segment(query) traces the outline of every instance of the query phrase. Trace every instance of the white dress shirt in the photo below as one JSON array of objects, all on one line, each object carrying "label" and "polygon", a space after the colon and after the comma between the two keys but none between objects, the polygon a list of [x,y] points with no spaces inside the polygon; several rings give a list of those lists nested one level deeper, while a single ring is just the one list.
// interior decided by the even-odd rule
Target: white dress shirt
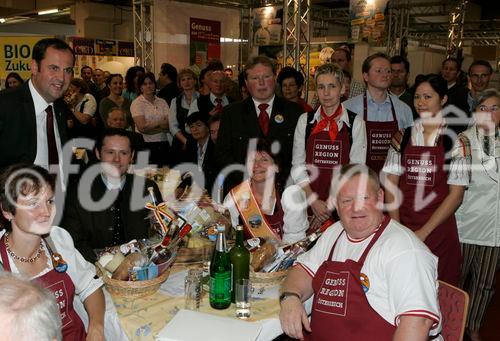
[{"label": "white dress shirt", "polygon": [[275,97],[274,95],[268,102],[262,102],[255,100],[257,99],[252,98],[255,108],[257,115],[258,118],[260,113],[259,105],[262,104],[268,104],[268,109],[267,107],[266,112],[270,118],[272,110],[272,109]]},{"label": "white dress shirt", "polygon": [[[54,107],[53,103],[47,103],[43,97],[38,92],[33,85],[31,80],[29,80],[29,88],[33,101],[35,110],[36,122],[36,130],[37,134],[36,139],[36,156],[34,162],[34,164],[38,165],[48,170],[49,169],[48,150],[46,123],[46,119],[47,115],[46,110],[49,105],[52,105],[54,120],[54,131],[59,161],[63,160],[62,153],[62,148],[58,129],[56,116],[58,115]],[[59,163],[61,166],[62,162]]]}]

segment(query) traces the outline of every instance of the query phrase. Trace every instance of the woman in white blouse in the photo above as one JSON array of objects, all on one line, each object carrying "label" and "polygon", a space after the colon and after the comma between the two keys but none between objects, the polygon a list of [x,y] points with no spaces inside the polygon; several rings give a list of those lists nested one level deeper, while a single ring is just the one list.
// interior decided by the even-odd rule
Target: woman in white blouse
[{"label": "woman in white blouse", "polygon": [[500,140],[499,135],[500,113],[500,95],[497,89],[488,89],[479,94],[474,115],[475,124],[460,134],[459,139],[462,153],[470,165],[469,172],[469,179],[463,202],[456,213],[457,224],[463,255],[463,265],[460,284],[469,294],[469,309],[467,323],[467,329],[471,340],[476,341],[482,340],[479,333],[489,304],[494,294],[495,276],[499,264],[500,248],[500,201],[498,197],[500,193],[500,173],[499,169],[500,157]]},{"label": "woman in white blouse", "polygon": [[172,100],[169,118],[169,124],[170,132],[173,137],[172,148],[172,152],[175,159],[174,163],[179,163],[182,159],[182,154],[186,149],[186,144],[191,137],[190,133],[186,130],[186,121],[191,103],[199,97],[199,93],[195,90],[196,82],[196,74],[190,69],[186,68],[181,70],[178,74],[178,86],[182,89],[182,93]]},{"label": "woman in white blouse", "polygon": [[[7,168],[0,176],[0,203],[4,230],[0,232],[0,256],[2,270],[14,273],[20,273],[53,293],[61,314],[63,341],[104,340],[104,332],[105,300],[102,288],[103,283],[101,279],[95,276],[95,267],[87,262],[75,248],[71,236],[62,228],[52,225],[56,212],[54,198],[55,179],[44,169],[35,165],[19,164]],[[87,332],[74,304],[74,299],[82,302],[88,315],[89,323]]]},{"label": "woman in white blouse", "polygon": [[138,84],[141,94],[132,103],[130,108],[137,131],[142,134],[145,142],[145,150],[150,150],[149,163],[161,167],[169,164],[169,157],[170,145],[168,141],[169,115],[169,107],[166,101],[156,96],[156,81],[153,73],[149,72],[139,77]]},{"label": "woman in white blouse", "polygon": [[[438,269],[438,278],[454,285],[458,285],[461,263],[461,254],[454,212],[462,202],[466,181],[465,160],[461,156],[457,147],[452,148],[456,136],[447,125],[442,111],[447,99],[446,93],[447,89],[445,80],[436,75],[428,75],[417,84],[414,97],[415,107],[420,117],[412,128],[399,131],[394,135],[383,170],[387,174],[386,195],[387,202],[393,204],[400,203],[399,207],[390,207],[389,212],[391,217],[411,229],[429,248],[439,258]],[[445,158],[451,150],[451,160]]]}]

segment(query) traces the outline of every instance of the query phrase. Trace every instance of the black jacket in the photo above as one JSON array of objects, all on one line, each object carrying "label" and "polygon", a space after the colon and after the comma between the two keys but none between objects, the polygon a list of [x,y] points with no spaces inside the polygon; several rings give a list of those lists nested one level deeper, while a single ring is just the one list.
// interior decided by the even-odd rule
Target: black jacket
[{"label": "black jacket", "polygon": [[[36,157],[37,145],[37,138],[36,115],[33,100],[29,89],[28,81],[17,87],[5,90],[0,92],[0,170],[12,164],[23,162],[33,163]],[[62,148],[67,141],[66,118],[66,104],[62,99],[58,99],[53,104],[54,116],[56,120]]]},{"label": "black jacket", "polygon": [[[113,205],[94,211],[90,211],[84,208],[78,197],[78,183],[74,183],[68,189],[65,202],[63,217],[60,225],[70,233],[74,241],[75,246],[86,259],[91,262],[96,262],[96,256],[93,250],[111,246],[113,233],[114,219],[112,208]],[[153,187],[157,200],[162,201],[161,195],[157,185],[153,181],[129,174],[127,173],[125,183],[122,190],[122,198],[120,205],[124,227],[124,237],[127,242],[133,239],[138,239],[147,238],[150,224],[149,219],[146,219],[150,211],[144,208],[145,202],[140,201],[141,209],[133,211],[131,209],[132,190],[134,185],[134,181],[145,181],[141,196],[148,197],[147,201],[150,201],[147,188]],[[82,191],[88,191],[84,194],[88,196],[90,190],[90,196],[95,203],[100,200],[108,190],[99,174],[90,185],[82,184]],[[136,191],[134,195],[139,195]]]},{"label": "black jacket", "polygon": [[[245,164],[249,140],[253,138],[265,138],[259,125],[258,118],[253,100],[250,97],[242,101],[230,104],[224,107],[217,139],[216,148],[216,160],[220,169],[232,164]],[[300,105],[296,103],[288,101],[280,97],[275,96],[269,122],[269,131],[266,137],[271,143],[275,141],[279,142],[279,152],[281,177],[287,180],[291,167],[293,143],[295,128],[299,117],[303,111]],[[242,177],[235,174],[224,186],[226,192],[233,186],[241,182]]]},{"label": "black jacket", "polygon": [[[208,142],[207,148],[205,153],[202,166],[202,170],[205,177],[205,184],[204,188],[211,194],[213,185],[218,174],[218,169],[215,162],[215,145],[209,137]],[[188,162],[197,165],[198,154],[197,141],[189,139],[186,146],[185,157],[184,162]]]}]

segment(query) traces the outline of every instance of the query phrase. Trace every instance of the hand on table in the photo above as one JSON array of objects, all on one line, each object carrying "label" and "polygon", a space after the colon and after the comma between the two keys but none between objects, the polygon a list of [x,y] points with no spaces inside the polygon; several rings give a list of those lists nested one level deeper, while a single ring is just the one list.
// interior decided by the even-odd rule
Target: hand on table
[{"label": "hand on table", "polygon": [[290,297],[281,302],[281,308],[279,317],[282,329],[284,333],[293,338],[303,340],[304,338],[302,330],[303,330],[303,326],[306,331],[311,332],[310,323],[307,314],[301,301],[296,297]]}]

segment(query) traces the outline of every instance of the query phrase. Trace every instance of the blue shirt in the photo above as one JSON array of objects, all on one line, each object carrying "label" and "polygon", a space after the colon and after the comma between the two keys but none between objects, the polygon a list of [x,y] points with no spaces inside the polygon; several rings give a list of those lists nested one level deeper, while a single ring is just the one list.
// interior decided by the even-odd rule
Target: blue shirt
[{"label": "blue shirt", "polygon": [[[388,94],[388,95],[383,103],[376,103],[372,98],[369,91],[367,91],[367,107],[368,111],[367,116],[368,121],[382,122],[393,121],[392,114],[390,97],[394,106],[398,123],[400,129],[409,127],[413,125],[413,115],[410,107],[399,99],[396,95]],[[345,108],[359,115],[363,115],[364,111],[363,100],[363,93],[346,101],[343,104]]]}]

